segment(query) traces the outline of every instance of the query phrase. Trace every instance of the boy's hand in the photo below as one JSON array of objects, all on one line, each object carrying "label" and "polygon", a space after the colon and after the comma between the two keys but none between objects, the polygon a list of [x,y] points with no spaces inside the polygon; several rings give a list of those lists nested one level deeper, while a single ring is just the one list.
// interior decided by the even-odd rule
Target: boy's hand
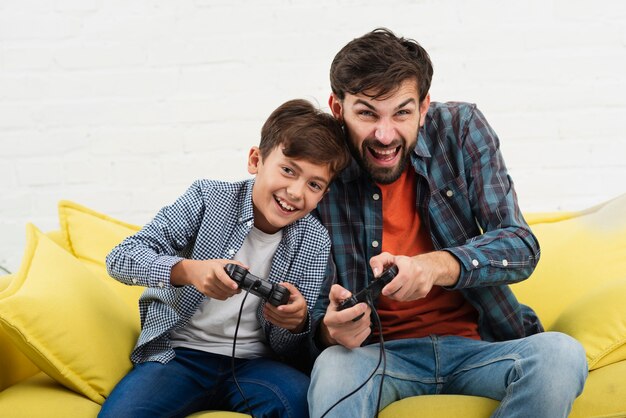
[{"label": "boy's hand", "polygon": [[172,285],[182,286],[183,285],[193,285],[198,291],[211,298],[220,300],[224,300],[240,292],[237,283],[231,279],[224,269],[224,266],[229,263],[233,263],[238,264],[244,267],[241,263],[233,260],[218,259],[212,260],[194,260],[184,259],[172,267],[170,278]]},{"label": "boy's hand", "polygon": [[[362,344],[371,332],[370,326],[371,322],[370,318],[371,308],[365,303],[359,303],[352,307],[341,311],[337,311],[338,305],[344,300],[350,297],[351,293],[346,289],[339,285],[335,284],[331,288],[329,296],[330,302],[319,330],[323,343],[327,346],[339,344],[350,349],[358,347]],[[358,321],[352,320],[362,314],[364,315]]]},{"label": "boy's hand", "polygon": [[264,317],[270,322],[275,325],[286,329],[295,334],[302,332],[306,323],[307,315],[307,307],[306,302],[303,296],[295,286],[289,283],[283,282],[281,285],[289,290],[290,294],[289,300],[287,304],[276,307],[269,303],[265,303],[264,308]]}]

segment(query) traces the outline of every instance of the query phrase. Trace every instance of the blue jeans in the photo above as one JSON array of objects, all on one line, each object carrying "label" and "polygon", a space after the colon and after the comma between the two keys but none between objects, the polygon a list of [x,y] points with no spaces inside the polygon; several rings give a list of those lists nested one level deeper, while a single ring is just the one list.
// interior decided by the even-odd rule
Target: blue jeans
[{"label": "blue jeans", "polygon": [[[231,365],[231,357],[218,355],[185,348],[177,348],[175,358],[166,364],[155,362],[147,362],[136,365],[116,386],[105,402],[98,417],[129,418],[185,417],[195,412],[205,410],[223,410],[247,413],[246,405],[232,378]],[[264,358],[236,359],[235,373],[238,381],[256,418],[267,417],[299,418],[308,417],[307,394],[309,379],[305,374],[280,362]]]},{"label": "blue jeans", "polygon": [[[396,340],[385,343],[387,364],[380,406],[381,409],[397,400],[412,396],[428,394],[456,394],[480,396],[498,400],[500,404],[492,416],[512,418],[517,417],[550,418],[567,417],[574,400],[582,391],[588,372],[585,351],[577,341],[565,334],[548,332],[516,340],[492,343],[459,337],[430,337],[415,339]],[[379,343],[351,350],[337,345],[324,350],[315,362],[308,395],[310,417],[319,418],[336,402],[364,382],[374,369],[379,359]],[[327,417],[371,417],[375,415],[382,370],[382,364],[377,373],[362,389],[333,408]]]}]

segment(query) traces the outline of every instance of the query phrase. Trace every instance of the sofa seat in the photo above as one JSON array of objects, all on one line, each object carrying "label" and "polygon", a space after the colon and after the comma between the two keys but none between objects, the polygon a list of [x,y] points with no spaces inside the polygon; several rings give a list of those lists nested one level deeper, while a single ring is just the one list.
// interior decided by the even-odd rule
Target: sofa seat
[{"label": "sofa seat", "polygon": [[[42,234],[32,225],[27,226],[27,246],[20,272],[0,277],[0,417],[25,418],[94,417],[117,381],[132,367],[128,357],[139,331],[137,299],[143,289],[123,285],[108,276],[104,264],[104,257],[116,244],[140,228],[72,202],[59,202],[59,230]],[[511,287],[521,302],[534,308],[547,330],[564,332],[579,340],[585,349],[590,372],[583,393],[574,403],[570,418],[626,417],[626,194],[583,211],[524,214],[540,243],[542,255],[536,270],[530,278]],[[410,397],[391,404],[380,413],[380,418],[438,417],[487,418],[497,407],[498,401],[479,397],[452,395]],[[244,417],[248,415],[221,411],[202,411],[191,417],[229,418]]]}]

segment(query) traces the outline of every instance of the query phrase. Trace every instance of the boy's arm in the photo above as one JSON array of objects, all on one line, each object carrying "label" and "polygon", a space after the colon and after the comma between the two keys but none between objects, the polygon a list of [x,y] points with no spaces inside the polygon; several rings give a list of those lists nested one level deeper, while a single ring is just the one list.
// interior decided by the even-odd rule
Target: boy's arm
[{"label": "boy's arm", "polygon": [[[317,300],[325,275],[326,268],[330,254],[330,240],[320,250],[315,257],[308,261],[306,265],[304,277],[300,278],[296,283],[291,283],[296,285],[306,301],[308,315],[299,333],[293,333],[286,329],[275,325],[270,322],[261,314],[260,320],[270,346],[277,354],[291,354],[295,349],[299,348],[301,343],[307,339],[311,331],[311,312]],[[264,307],[261,307],[261,313]]]},{"label": "boy's arm", "polygon": [[195,239],[205,212],[205,208],[201,193],[199,182],[194,182],[187,191],[172,204],[161,209],[152,221],[143,227],[140,231],[124,240],[109,253],[106,258],[107,271],[112,277],[125,284],[162,288],[171,287],[170,276],[172,267],[182,260],[181,254]]}]

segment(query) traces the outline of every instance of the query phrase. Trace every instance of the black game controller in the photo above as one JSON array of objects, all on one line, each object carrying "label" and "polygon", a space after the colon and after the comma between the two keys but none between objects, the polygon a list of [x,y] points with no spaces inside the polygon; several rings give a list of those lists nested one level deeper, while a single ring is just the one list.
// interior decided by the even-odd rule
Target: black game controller
[{"label": "black game controller", "polygon": [[231,279],[238,283],[239,288],[251,291],[249,292],[266,300],[274,306],[286,305],[290,297],[290,293],[288,289],[278,284],[273,284],[254,275],[244,268],[236,264],[229,263],[224,267]]},{"label": "black game controller", "polygon": [[[352,307],[359,303],[371,301],[372,302],[376,300],[385,286],[394,279],[398,272],[398,268],[396,265],[392,265],[383,272],[380,277],[371,282],[368,286],[340,303],[336,310],[340,311]],[[352,320],[357,322],[365,314],[361,314]]]}]

